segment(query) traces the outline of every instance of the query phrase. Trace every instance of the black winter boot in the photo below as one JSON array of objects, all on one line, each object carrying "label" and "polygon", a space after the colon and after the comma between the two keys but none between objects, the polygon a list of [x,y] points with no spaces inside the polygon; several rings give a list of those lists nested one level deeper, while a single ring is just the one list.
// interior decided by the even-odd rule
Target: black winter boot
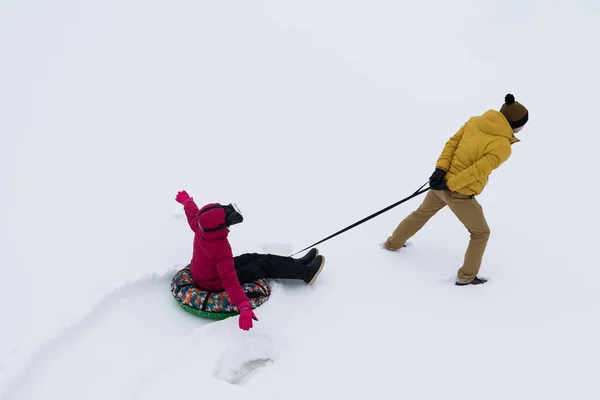
[{"label": "black winter boot", "polygon": [[310,271],[305,281],[308,285],[313,285],[323,268],[325,262],[325,258],[321,255],[317,255],[307,266]]},{"label": "black winter boot", "polygon": [[455,285],[457,286],[476,285],[482,284],[487,282],[487,279],[483,278],[475,277],[472,281],[465,283],[461,283],[463,282],[456,281]]},{"label": "black winter boot", "polygon": [[306,255],[296,260],[306,265],[308,264],[315,259],[316,256],[320,254],[319,253],[318,249],[314,248],[310,250],[309,251]]}]

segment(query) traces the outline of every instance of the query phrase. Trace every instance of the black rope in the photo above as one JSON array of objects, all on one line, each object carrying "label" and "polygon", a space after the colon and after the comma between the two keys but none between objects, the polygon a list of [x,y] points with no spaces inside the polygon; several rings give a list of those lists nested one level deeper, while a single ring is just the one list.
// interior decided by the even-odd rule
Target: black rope
[{"label": "black rope", "polygon": [[411,195],[371,215],[341,230],[295,253],[289,256],[291,257],[311,248],[332,238],[361,224],[407,201],[429,190],[429,188],[422,189],[430,183],[428,182],[423,185],[415,192]]}]

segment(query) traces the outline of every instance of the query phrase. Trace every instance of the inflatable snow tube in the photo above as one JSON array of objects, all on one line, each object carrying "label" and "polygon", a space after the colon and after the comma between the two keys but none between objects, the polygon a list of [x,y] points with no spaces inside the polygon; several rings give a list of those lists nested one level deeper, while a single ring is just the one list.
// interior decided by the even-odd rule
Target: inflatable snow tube
[{"label": "inflatable snow tube", "polygon": [[[187,311],[203,317],[214,319],[224,319],[239,314],[239,311],[233,303],[225,291],[215,292],[206,291],[197,287],[193,280],[189,265],[178,272],[173,278],[171,284],[171,292],[181,307]],[[268,300],[271,293],[271,283],[268,279],[262,278],[249,283],[243,284],[242,288],[246,294],[253,309],[261,305]]]}]

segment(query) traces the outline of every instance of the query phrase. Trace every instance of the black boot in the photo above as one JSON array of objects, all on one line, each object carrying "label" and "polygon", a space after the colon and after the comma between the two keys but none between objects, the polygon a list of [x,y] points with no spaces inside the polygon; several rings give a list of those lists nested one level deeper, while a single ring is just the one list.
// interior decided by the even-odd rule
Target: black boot
[{"label": "black boot", "polygon": [[475,277],[472,281],[465,283],[460,282],[456,281],[455,285],[457,286],[476,285],[482,284],[488,281],[484,278]]},{"label": "black boot", "polygon": [[325,258],[321,255],[319,255],[306,266],[309,270],[308,277],[304,280],[309,285],[313,285],[323,268],[325,262]]},{"label": "black boot", "polygon": [[310,250],[309,251],[309,252],[301,258],[297,259],[296,260],[306,265],[308,264],[315,259],[316,256],[320,254],[319,253],[318,249],[314,248]]}]

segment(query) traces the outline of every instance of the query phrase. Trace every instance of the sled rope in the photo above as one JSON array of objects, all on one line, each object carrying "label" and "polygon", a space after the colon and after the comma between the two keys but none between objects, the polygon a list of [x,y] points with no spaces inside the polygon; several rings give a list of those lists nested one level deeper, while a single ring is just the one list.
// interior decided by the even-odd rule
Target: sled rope
[{"label": "sled rope", "polygon": [[411,195],[381,210],[376,212],[361,220],[331,235],[289,256],[291,257],[300,253],[317,245],[326,241],[351,229],[366,222],[371,219],[417,196],[429,190],[429,188],[422,189],[430,183],[427,182]]}]

